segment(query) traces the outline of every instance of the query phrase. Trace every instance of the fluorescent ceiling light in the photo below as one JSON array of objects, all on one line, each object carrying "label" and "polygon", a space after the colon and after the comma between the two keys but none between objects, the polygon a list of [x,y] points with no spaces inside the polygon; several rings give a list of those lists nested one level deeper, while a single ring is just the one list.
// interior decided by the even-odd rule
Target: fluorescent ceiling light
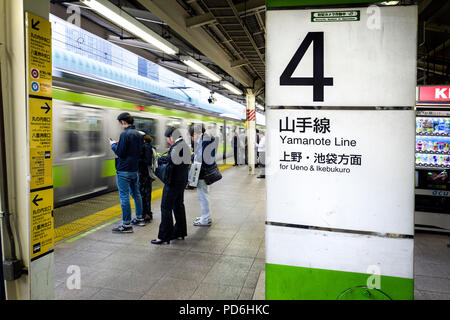
[{"label": "fluorescent ceiling light", "polygon": [[392,5],[396,5],[401,1],[385,1],[380,3],[382,4],[380,5],[384,5],[388,6]]},{"label": "fluorescent ceiling light", "polygon": [[189,56],[179,56],[180,60],[184,63],[200,73],[204,75],[210,79],[216,82],[220,81],[221,77],[211,70],[196,60]]},{"label": "fluorescent ceiling light", "polygon": [[220,84],[221,85],[227,89],[235,94],[240,95],[244,94],[243,93],[242,91],[232,84],[226,81],[221,81]]},{"label": "fluorescent ceiling light", "polygon": [[106,18],[110,21],[126,30],[136,36],[160,49],[167,54],[174,55],[179,52],[178,48],[167,41],[140,22],[121,9],[106,0],[79,0],[84,4],[90,7],[98,13]]}]

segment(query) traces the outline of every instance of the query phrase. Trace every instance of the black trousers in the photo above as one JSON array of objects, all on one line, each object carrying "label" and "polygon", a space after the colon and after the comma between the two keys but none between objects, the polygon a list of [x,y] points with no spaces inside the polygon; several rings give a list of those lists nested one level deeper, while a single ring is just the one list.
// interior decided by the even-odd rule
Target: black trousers
[{"label": "black trousers", "polygon": [[151,203],[152,183],[152,179],[147,175],[148,176],[143,175],[139,175],[139,184],[142,201],[143,211],[143,217],[146,218],[146,217],[153,218],[152,212],[151,209]]},{"label": "black trousers", "polygon": [[[184,202],[184,187],[175,187],[167,185],[164,185],[161,203],[161,223],[159,229],[158,238],[162,240],[169,240],[175,237],[182,237],[187,236],[186,216]],[[173,223],[172,211],[175,218],[175,226]]]}]

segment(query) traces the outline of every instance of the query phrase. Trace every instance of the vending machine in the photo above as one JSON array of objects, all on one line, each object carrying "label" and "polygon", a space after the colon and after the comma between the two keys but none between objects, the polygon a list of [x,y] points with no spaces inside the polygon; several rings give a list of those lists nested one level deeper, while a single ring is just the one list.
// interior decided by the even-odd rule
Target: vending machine
[{"label": "vending machine", "polygon": [[416,145],[415,214],[415,223],[416,229],[428,230],[446,232],[450,232],[450,101],[444,101],[450,98],[446,93],[445,89],[449,88],[450,95],[450,88],[447,86],[428,86],[419,88],[419,100],[416,105]]}]

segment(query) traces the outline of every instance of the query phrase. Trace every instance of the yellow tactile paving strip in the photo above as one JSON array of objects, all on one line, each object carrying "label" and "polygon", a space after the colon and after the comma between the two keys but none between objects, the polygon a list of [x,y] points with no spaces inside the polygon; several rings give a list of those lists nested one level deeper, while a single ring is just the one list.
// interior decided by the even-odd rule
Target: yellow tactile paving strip
[{"label": "yellow tactile paving strip", "polygon": [[[121,215],[122,213],[120,204],[116,205],[83,218],[74,221],[70,223],[66,224],[54,229],[54,241],[56,242],[61,241],[78,234],[84,231],[97,226]],[[162,195],[162,189],[159,189],[152,192],[152,200],[159,199]],[[230,163],[226,165],[222,165],[218,168],[221,171],[225,170],[232,166]],[[132,200],[130,200],[132,209],[134,209],[134,204]]]}]

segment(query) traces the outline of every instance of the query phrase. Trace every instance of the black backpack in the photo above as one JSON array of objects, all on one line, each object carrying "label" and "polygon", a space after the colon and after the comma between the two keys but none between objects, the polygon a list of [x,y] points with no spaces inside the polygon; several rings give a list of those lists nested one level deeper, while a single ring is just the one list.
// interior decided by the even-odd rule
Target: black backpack
[{"label": "black backpack", "polygon": [[150,143],[144,143],[143,152],[143,159],[147,166],[148,166],[148,170],[150,178],[154,180],[156,179],[155,171],[156,169],[156,163],[157,157],[156,150],[152,147]]}]

